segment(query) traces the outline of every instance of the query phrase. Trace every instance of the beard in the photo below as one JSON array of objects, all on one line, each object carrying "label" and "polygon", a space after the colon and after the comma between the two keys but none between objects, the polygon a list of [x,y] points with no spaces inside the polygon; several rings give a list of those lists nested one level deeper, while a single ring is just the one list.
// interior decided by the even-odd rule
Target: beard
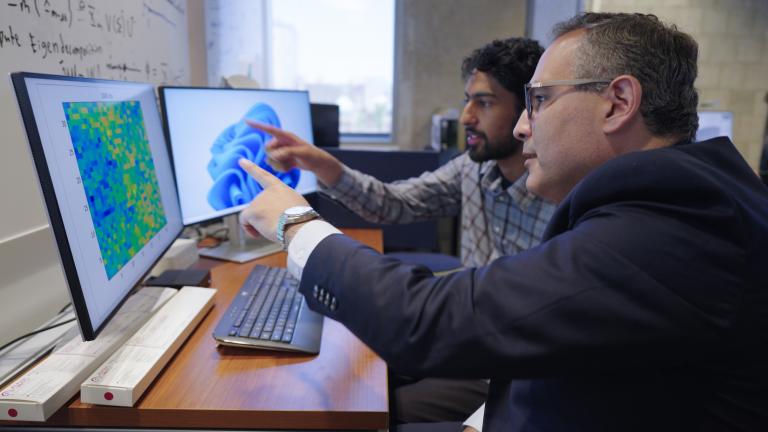
[{"label": "beard", "polygon": [[479,163],[491,160],[500,160],[512,155],[520,151],[523,143],[512,136],[507,137],[494,141],[490,141],[484,133],[472,130],[467,130],[478,136],[483,140],[479,145],[471,146],[467,145],[469,156],[472,161]]}]

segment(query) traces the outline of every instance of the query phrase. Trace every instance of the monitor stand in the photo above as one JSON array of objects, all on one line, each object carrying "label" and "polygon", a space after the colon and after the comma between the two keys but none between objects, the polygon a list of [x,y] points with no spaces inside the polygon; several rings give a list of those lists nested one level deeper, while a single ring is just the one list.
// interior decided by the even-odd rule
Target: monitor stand
[{"label": "monitor stand", "polygon": [[247,235],[243,230],[238,220],[238,214],[233,214],[224,218],[224,222],[228,230],[229,236],[229,241],[222,242],[216,247],[199,249],[199,254],[206,257],[242,263],[278,252],[282,251],[282,245],[272,242],[262,237],[255,239]]}]

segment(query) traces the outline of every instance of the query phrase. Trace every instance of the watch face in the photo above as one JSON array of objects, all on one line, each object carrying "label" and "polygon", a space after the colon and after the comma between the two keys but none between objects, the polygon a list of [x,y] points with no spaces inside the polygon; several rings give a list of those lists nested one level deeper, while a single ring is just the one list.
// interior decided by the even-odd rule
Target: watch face
[{"label": "watch face", "polygon": [[312,208],[308,206],[295,206],[289,208],[285,210],[285,214],[289,216],[295,216],[303,214],[308,212],[312,210]]}]

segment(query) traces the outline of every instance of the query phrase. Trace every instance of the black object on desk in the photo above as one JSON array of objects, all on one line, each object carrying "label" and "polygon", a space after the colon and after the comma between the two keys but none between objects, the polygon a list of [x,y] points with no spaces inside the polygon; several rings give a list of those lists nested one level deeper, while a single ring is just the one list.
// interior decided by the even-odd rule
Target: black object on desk
[{"label": "black object on desk", "polygon": [[211,275],[209,270],[193,269],[187,269],[183,270],[167,270],[157,277],[151,277],[146,280],[144,286],[155,286],[176,288],[180,288],[184,286],[210,287],[211,281]]}]

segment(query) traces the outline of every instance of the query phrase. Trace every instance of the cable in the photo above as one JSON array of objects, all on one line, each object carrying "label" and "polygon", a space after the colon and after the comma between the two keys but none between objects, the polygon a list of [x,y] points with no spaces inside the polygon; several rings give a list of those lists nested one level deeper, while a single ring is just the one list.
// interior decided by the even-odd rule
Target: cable
[{"label": "cable", "polygon": [[[213,231],[208,233],[208,236],[215,238],[219,240],[226,241],[228,238],[228,227],[220,227],[222,228],[218,228]],[[223,233],[223,236],[220,234]]]},{"label": "cable", "polygon": [[53,325],[33,331],[18,337],[9,342],[5,343],[4,345],[0,346],[0,353],[8,347],[19,341],[34,335],[54,328],[59,327],[65,324],[75,321],[75,318],[72,318]]}]

